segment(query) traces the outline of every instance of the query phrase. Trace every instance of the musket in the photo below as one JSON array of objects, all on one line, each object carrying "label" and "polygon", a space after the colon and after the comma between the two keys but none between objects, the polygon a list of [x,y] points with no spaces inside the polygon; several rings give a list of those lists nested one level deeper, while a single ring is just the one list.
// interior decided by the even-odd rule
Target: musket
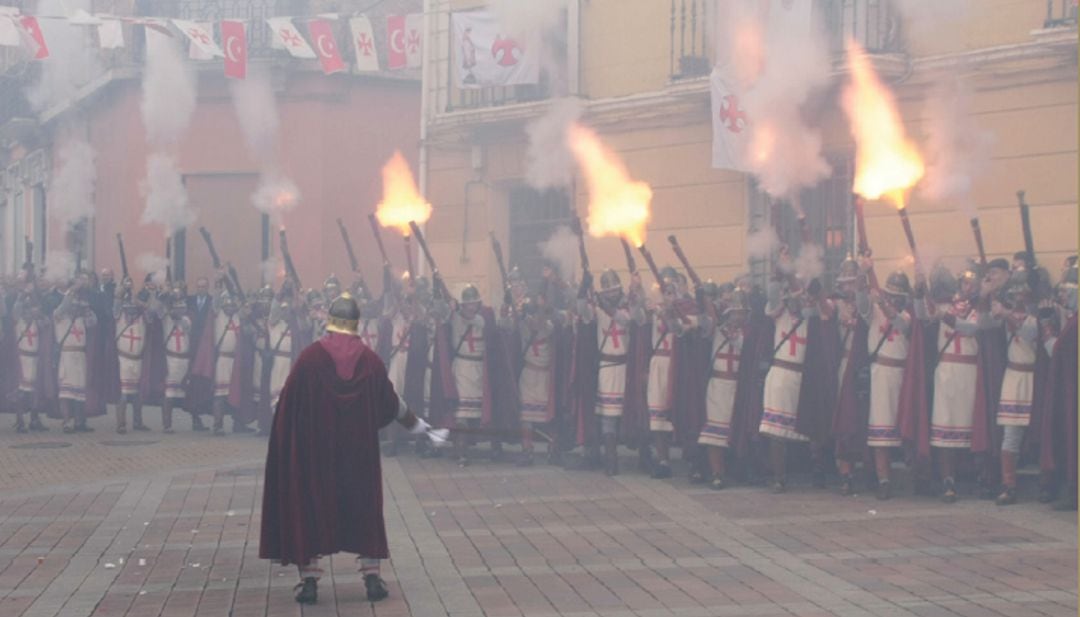
[{"label": "musket", "polygon": [[171,288],[172,278],[172,246],[171,237],[166,239],[166,246],[165,251],[167,263],[166,268],[166,280],[167,286]]},{"label": "musket", "polygon": [[23,267],[27,273],[27,280],[32,282],[35,272],[33,261],[33,243],[28,235],[24,237],[24,249],[25,251]]},{"label": "musket", "polygon": [[1029,205],[1026,203],[1024,190],[1018,190],[1017,195],[1020,209],[1024,243],[1026,253],[1026,265],[1029,271],[1034,271],[1036,263],[1035,258],[1035,253],[1032,230],[1030,220]]},{"label": "musket", "polygon": [[452,298],[444,282],[441,277],[437,266],[426,242],[421,230],[415,221],[410,221],[409,225],[419,245],[432,272],[432,279],[437,289],[442,293],[444,298],[448,301]]},{"label": "musket", "polygon": [[337,224],[346,249],[351,268],[355,273],[359,273],[359,264],[349,237],[348,232],[341,218],[337,218]]},{"label": "musket", "polygon": [[651,254],[643,243],[638,248],[650,269],[658,285],[662,285],[663,283],[661,275],[657,266]]},{"label": "musket", "polygon": [[578,238],[579,254],[583,276],[578,293],[578,298],[585,298],[591,290],[591,280],[590,265],[583,235],[580,218],[575,216],[572,221],[572,230]]},{"label": "musket", "polygon": [[228,277],[226,280],[227,284],[231,280],[232,284],[234,287],[229,290],[232,294],[235,290],[235,294],[241,304],[245,303],[246,297],[237,274],[237,272],[230,262],[227,266]]},{"label": "musket", "polygon": [[620,242],[623,248],[625,257],[627,264],[629,273],[633,275],[637,274],[637,269],[636,264],[630,244],[625,237],[620,237]]},{"label": "musket", "polygon": [[210,233],[206,228],[201,226],[198,231],[202,236],[206,244],[211,257],[213,266],[215,270],[219,270],[222,266],[222,265],[219,255],[216,250]]},{"label": "musket", "polygon": [[122,270],[122,281],[129,279],[129,272],[125,249],[122,236],[119,232],[116,235],[118,246]]},{"label": "musket", "polygon": [[383,260],[384,267],[389,266],[390,262],[382,240],[378,221],[374,214],[369,214],[368,219],[381,256]]},{"label": "musket", "polygon": [[410,281],[415,281],[415,273],[414,260],[411,248],[411,236],[407,234],[403,236],[403,240],[404,244],[407,263],[407,270],[409,275]]},{"label": "musket", "polygon": [[[854,197],[854,201],[858,242],[857,250],[859,255],[863,257],[869,257],[873,254],[869,244],[865,224],[865,219],[864,210],[865,202],[863,198],[856,194]],[[878,289],[878,283],[875,272],[872,267],[868,273],[869,284],[871,288]]]},{"label": "musket", "polygon": [[296,289],[302,289],[301,281],[297,272],[288,247],[286,231],[283,227],[279,232],[279,238],[281,251],[287,274],[293,281]]},{"label": "musket", "polygon": [[980,265],[984,270],[986,267],[988,262],[984,246],[982,233],[981,232],[980,222],[977,216],[970,219],[970,223],[974,236],[979,256]]},{"label": "musket", "polygon": [[489,235],[493,252],[495,256],[501,279],[503,290],[508,289],[508,276],[501,245],[493,232],[489,232]]},{"label": "musket", "polygon": [[675,235],[669,235],[668,240],[676,256],[686,270],[688,276],[696,288],[700,288],[703,283],[699,276],[690,264],[681,247]]}]

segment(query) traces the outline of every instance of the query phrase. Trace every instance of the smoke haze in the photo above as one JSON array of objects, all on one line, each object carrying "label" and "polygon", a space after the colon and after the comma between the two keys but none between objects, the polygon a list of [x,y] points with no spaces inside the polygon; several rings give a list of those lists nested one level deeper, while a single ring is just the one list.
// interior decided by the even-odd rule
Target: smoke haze
[{"label": "smoke haze", "polygon": [[260,176],[260,182],[256,191],[252,196],[252,202],[258,210],[271,216],[276,223],[280,223],[280,217],[297,206],[300,199],[300,193],[295,183],[286,177],[275,173],[265,173]]},{"label": "smoke haze", "polygon": [[579,248],[577,236],[568,226],[561,226],[556,229],[548,240],[542,242],[540,246],[544,257],[554,263],[558,269],[559,276],[567,281],[573,279],[580,268]]},{"label": "smoke haze", "polygon": [[993,133],[979,127],[972,114],[970,96],[963,84],[956,80],[945,80],[928,96],[926,105],[927,125],[927,173],[920,185],[919,191],[929,199],[939,202],[953,202],[969,218],[976,216],[975,206],[971,199],[971,193],[975,179],[986,170],[996,138]]},{"label": "smoke haze", "polygon": [[95,151],[86,141],[74,140],[64,144],[58,154],[58,168],[49,188],[50,216],[56,220],[62,221],[69,230],[84,219],[94,215],[94,194],[96,178]]},{"label": "smoke haze", "polygon": [[780,244],[779,238],[771,225],[768,225],[759,230],[751,231],[747,237],[745,242],[747,257],[750,259],[764,259],[770,257],[778,248]]},{"label": "smoke haze", "polygon": [[45,280],[54,284],[59,284],[64,283],[70,280],[74,277],[76,264],[74,255],[67,251],[48,251],[45,256],[45,263],[42,275]]},{"label": "smoke haze", "polygon": [[[42,61],[40,79],[27,91],[27,97],[34,109],[40,111],[58,103],[72,98],[78,89],[99,75],[103,69],[100,59],[100,53],[94,40],[94,28],[90,26],[71,25],[66,19],[40,19],[39,24],[50,53],[49,57]],[[78,10],[91,11],[91,0],[43,0],[38,3],[36,14],[48,16],[62,16]]]},{"label": "smoke haze", "polygon": [[559,188],[568,186],[573,178],[575,166],[575,160],[567,145],[566,135],[568,127],[579,120],[583,111],[581,103],[577,99],[565,98],[552,101],[546,113],[532,122],[526,127],[529,143],[526,155],[526,179],[529,185],[536,189]]},{"label": "smoke haze", "polygon": [[189,207],[187,193],[174,160],[170,155],[159,153],[151,154],[147,162],[147,176],[141,187],[141,191],[146,200],[145,209],[140,220],[141,224],[157,223],[163,226],[169,236],[178,230],[194,223],[197,217],[193,209]]},{"label": "smoke haze", "polygon": [[169,261],[164,257],[156,254],[148,253],[142,253],[136,257],[135,264],[137,269],[142,271],[151,277],[153,281],[159,284],[164,283],[166,279],[167,269],[169,265]]},{"label": "smoke haze", "polygon": [[155,147],[177,144],[189,126],[196,104],[195,76],[186,64],[177,42],[173,38],[146,27],[146,58],[142,84],[141,112],[148,142]]},{"label": "smoke haze", "polygon": [[269,74],[263,70],[248,75],[247,79],[230,81],[230,86],[235,111],[250,151],[256,158],[265,163],[273,160],[277,149],[279,118],[276,101]]}]

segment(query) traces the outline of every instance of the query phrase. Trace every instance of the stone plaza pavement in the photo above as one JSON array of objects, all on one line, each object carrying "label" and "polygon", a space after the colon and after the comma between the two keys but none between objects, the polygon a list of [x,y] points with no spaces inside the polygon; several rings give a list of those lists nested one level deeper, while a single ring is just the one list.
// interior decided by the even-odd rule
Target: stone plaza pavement
[{"label": "stone plaza pavement", "polygon": [[107,419],[96,420],[97,433],[73,436],[57,432],[18,436],[5,424],[0,430],[0,617],[166,616],[489,616],[580,617],[897,615],[938,616],[1077,615],[1077,527],[1075,513],[1056,513],[1035,502],[1004,508],[966,496],[952,507],[928,498],[903,497],[882,503],[867,495],[846,498],[798,485],[782,496],[758,488],[737,487],[718,492],[689,485],[684,478],[658,482],[631,471],[615,478],[540,465],[521,469],[508,464],[479,463],[461,470],[449,459],[421,460],[410,456],[385,460],[386,516],[393,559],[383,567],[392,597],[375,605],[367,603],[353,559],[335,556],[321,585],[319,605],[302,609],[291,599],[296,572],[257,559],[264,440],[251,436],[143,433],[115,436]]}]

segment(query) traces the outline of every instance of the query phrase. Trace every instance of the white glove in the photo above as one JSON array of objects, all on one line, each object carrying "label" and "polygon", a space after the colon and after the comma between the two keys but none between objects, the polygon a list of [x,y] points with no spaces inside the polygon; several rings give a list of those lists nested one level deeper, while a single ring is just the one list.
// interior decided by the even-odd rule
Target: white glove
[{"label": "white glove", "polygon": [[427,434],[434,446],[439,447],[446,445],[448,443],[449,429],[444,428],[440,429],[430,429]]},{"label": "white glove", "polygon": [[409,433],[413,435],[421,435],[427,432],[431,429],[431,425],[421,418],[417,418],[417,421],[412,428],[409,429]]}]

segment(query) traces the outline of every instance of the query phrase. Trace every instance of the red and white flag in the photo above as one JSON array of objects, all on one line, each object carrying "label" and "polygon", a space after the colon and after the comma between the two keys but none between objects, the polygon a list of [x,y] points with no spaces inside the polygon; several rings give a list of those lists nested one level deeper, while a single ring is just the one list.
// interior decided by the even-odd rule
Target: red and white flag
[{"label": "red and white flag", "polygon": [[268,24],[273,32],[275,37],[288,52],[294,57],[302,59],[313,59],[317,57],[311,47],[302,36],[289,17],[277,17],[267,19]]},{"label": "red and white flag", "polygon": [[402,15],[387,15],[387,62],[388,68],[392,70],[405,68],[408,62],[406,48],[406,17]]},{"label": "red and white flag", "polygon": [[521,38],[512,36],[505,32],[493,13],[482,11],[451,13],[451,29],[453,37],[453,56],[456,67],[456,81],[459,88],[480,88],[484,87],[526,84],[535,84],[539,82],[539,38],[536,29]]},{"label": "red and white flag", "polygon": [[224,51],[224,73],[227,78],[246,79],[247,56],[245,22],[234,20],[223,20],[220,24],[222,43]]},{"label": "red and white flag", "polygon": [[420,68],[422,61],[423,23],[423,14],[417,13],[406,15],[405,22],[405,38],[406,64],[408,68]]},{"label": "red and white flag", "polygon": [[315,19],[308,23],[309,35],[314,44],[320,63],[325,74],[331,74],[345,70],[345,65],[334,38],[330,21],[323,19]]},{"label": "red and white flag", "polygon": [[197,60],[208,60],[219,57],[224,57],[222,51],[213,38],[210,24],[177,19],[173,19],[173,25],[187,37],[190,43],[189,52],[189,58]]},{"label": "red and white flag", "polygon": [[42,60],[49,57],[49,51],[47,46],[39,24],[37,18],[32,16],[23,16],[18,20],[29,40],[35,59]]},{"label": "red and white flag", "polygon": [[376,51],[372,25],[367,16],[361,15],[350,19],[349,24],[352,37],[354,54],[357,62],[357,70],[361,72],[379,71],[378,55]]},{"label": "red and white flag", "polygon": [[0,7],[0,46],[9,46],[16,47],[21,45],[20,28],[16,21],[19,17],[19,10],[14,7],[5,7]]},{"label": "red and white flag", "polygon": [[713,132],[712,167],[718,169],[725,169],[745,172],[749,170],[746,154],[749,147],[750,133],[749,119],[741,103],[742,93],[736,84],[737,80],[732,75],[730,71],[715,66],[710,77],[711,103]]}]

